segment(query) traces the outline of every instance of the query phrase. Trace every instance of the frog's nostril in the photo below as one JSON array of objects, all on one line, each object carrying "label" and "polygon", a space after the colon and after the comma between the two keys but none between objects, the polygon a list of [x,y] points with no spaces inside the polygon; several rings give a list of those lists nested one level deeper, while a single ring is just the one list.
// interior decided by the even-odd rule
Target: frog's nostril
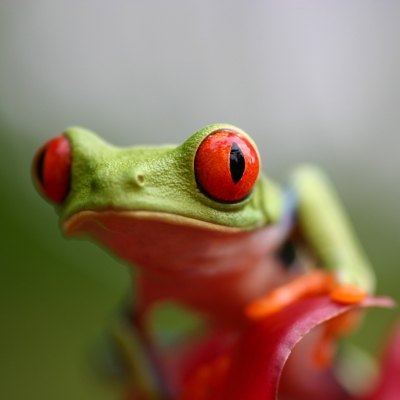
[{"label": "frog's nostril", "polygon": [[63,135],[59,135],[52,139],[40,148],[35,157],[33,163],[32,173],[36,185],[43,194],[50,200],[56,203],[62,203],[66,196],[69,190],[70,184],[71,154],[71,148],[69,140]]},{"label": "frog's nostril", "polygon": [[136,180],[139,185],[142,186],[145,184],[145,179],[143,175],[142,174],[139,174],[136,176]]},{"label": "frog's nostril", "polygon": [[125,179],[125,184],[127,185],[127,189],[132,189],[137,190],[135,189],[141,188],[146,185],[146,180],[145,175],[141,172],[143,171],[139,171],[137,167],[132,167],[126,171],[124,179]]}]

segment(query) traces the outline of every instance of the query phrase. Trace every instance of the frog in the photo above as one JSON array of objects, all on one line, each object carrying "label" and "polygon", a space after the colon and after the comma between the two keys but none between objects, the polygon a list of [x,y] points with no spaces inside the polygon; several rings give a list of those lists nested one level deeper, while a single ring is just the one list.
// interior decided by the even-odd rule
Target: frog
[{"label": "frog", "polygon": [[[227,124],[212,124],[196,132],[180,145],[118,147],[111,145],[89,130],[73,126],[46,143],[37,151],[32,168],[33,179],[40,194],[55,207],[63,233],[68,237],[87,237],[105,247],[136,271],[132,283],[135,293],[134,312],[130,314],[130,329],[134,334],[134,346],[121,339],[134,352],[133,368],[140,377],[136,382],[136,390],[145,399],[178,398],[177,390],[168,389],[164,377],[145,336],[145,322],[157,305],[171,301],[201,315],[212,328],[213,338],[222,334],[224,344],[245,329],[254,320],[276,312],[303,297],[326,293],[335,301],[355,304],[374,292],[375,279],[372,267],[359,242],[331,182],[319,167],[307,163],[294,168],[285,185],[280,185],[262,172],[259,152],[252,138],[240,128]],[[148,373],[142,373],[145,365],[153,364]]]}]

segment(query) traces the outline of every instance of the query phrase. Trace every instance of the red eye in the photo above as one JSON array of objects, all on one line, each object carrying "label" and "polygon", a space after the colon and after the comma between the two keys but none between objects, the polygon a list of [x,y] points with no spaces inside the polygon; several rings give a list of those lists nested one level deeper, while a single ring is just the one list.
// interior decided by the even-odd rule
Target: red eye
[{"label": "red eye", "polygon": [[70,184],[71,151],[71,147],[68,139],[64,135],[59,135],[52,139],[39,149],[35,156],[33,164],[33,174],[35,182],[38,187],[48,199],[56,203],[62,203],[68,192]]},{"label": "red eye", "polygon": [[208,196],[218,201],[225,202],[237,202],[245,198],[251,191],[258,177],[259,171],[259,160],[257,151],[249,140],[245,137],[236,132],[229,130],[219,130],[206,137],[199,147],[196,154],[194,166],[197,182],[204,193]]}]

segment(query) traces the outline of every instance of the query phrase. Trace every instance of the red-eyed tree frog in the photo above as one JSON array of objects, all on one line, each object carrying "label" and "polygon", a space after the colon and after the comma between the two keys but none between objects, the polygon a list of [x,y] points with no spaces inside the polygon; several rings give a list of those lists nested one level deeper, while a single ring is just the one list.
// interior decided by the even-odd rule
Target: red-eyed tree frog
[{"label": "red-eyed tree frog", "polygon": [[[200,313],[214,326],[232,332],[242,331],[253,318],[278,311],[299,298],[328,291],[334,300],[345,303],[359,302],[374,290],[374,275],[331,185],[325,175],[316,167],[307,165],[296,168],[284,189],[260,172],[260,159],[255,143],[242,129],[226,124],[215,124],[200,130],[179,146],[117,148],[108,144],[90,131],[80,128],[71,128],[48,142],[38,151],[33,164],[33,175],[37,187],[45,198],[55,204],[63,231],[68,236],[89,236],[109,249],[120,258],[139,268],[134,284],[136,293],[134,321],[140,332],[147,314],[161,301],[174,301]],[[163,389],[151,390],[151,384],[138,384],[138,390],[144,398],[159,399]]]}]

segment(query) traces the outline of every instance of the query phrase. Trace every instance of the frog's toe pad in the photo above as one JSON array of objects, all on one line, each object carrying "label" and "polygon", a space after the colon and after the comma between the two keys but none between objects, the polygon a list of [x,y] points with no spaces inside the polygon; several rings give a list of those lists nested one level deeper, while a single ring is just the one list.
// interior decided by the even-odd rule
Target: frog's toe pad
[{"label": "frog's toe pad", "polygon": [[340,285],[333,289],[330,293],[330,297],[333,301],[344,304],[355,304],[360,302],[364,300],[368,295],[368,293],[362,289],[352,285]]}]

